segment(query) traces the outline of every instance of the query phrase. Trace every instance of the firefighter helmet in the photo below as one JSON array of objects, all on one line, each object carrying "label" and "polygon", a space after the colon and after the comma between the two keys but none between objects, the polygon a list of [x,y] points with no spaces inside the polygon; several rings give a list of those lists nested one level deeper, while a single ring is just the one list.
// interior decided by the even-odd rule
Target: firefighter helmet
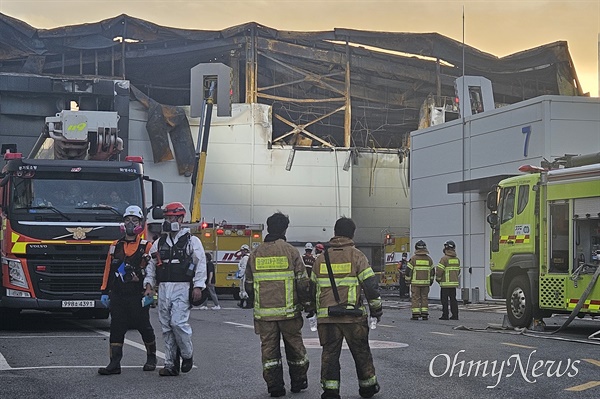
[{"label": "firefighter helmet", "polygon": [[250,251],[250,247],[246,244],[243,244],[240,248],[240,250],[245,251]]},{"label": "firefighter helmet", "polygon": [[316,250],[321,251],[321,252],[324,251],[324,245],[320,243],[319,242],[316,246]]},{"label": "firefighter helmet", "polygon": [[415,245],[415,250],[418,250],[427,249],[426,243],[422,240],[419,240]]},{"label": "firefighter helmet", "polygon": [[456,247],[455,241],[449,240],[444,243],[444,249],[455,249]]},{"label": "firefighter helmet", "polygon": [[130,205],[132,206],[127,207],[123,215],[123,219],[124,218],[128,216],[133,216],[137,217],[141,220],[144,219],[143,213],[141,208],[140,207],[135,205]]},{"label": "firefighter helmet", "polygon": [[163,211],[165,217],[166,216],[185,216],[186,212],[184,205],[180,202],[173,202],[166,205]]},{"label": "firefighter helmet", "polygon": [[313,246],[312,243],[309,242],[305,244],[305,250],[309,250],[311,251],[313,250]]}]

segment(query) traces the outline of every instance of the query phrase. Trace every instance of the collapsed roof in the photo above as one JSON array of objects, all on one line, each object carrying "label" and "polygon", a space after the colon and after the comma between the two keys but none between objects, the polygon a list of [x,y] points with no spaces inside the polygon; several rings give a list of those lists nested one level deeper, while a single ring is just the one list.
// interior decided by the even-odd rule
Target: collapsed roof
[{"label": "collapsed roof", "polygon": [[190,69],[199,63],[220,62],[233,68],[232,101],[265,103],[273,106],[274,140],[284,136],[288,142],[300,143],[303,137],[336,146],[399,148],[405,146],[410,131],[417,130],[420,106],[428,96],[455,98],[454,80],[463,74],[464,56],[464,74],[483,76],[492,81],[495,101],[508,104],[546,94],[583,95],[566,42],[559,41],[500,58],[436,33],[409,33],[379,32],[344,29],[316,32],[280,31],[252,22],[217,31],[180,29],[162,26],[123,14],[100,22],[49,29],[37,29],[19,20],[0,14],[0,72],[97,77],[124,78],[152,99],[166,105],[188,105],[190,101]]}]

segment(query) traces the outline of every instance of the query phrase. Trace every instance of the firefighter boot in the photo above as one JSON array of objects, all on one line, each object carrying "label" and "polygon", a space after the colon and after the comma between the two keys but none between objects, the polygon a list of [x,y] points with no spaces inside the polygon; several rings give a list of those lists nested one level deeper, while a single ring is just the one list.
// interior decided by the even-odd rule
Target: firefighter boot
[{"label": "firefighter boot", "polygon": [[321,396],[321,399],[341,399],[341,397],[339,393],[339,390],[335,389],[324,389],[324,390]]},{"label": "firefighter boot", "polygon": [[360,387],[359,389],[359,393],[362,398],[370,398],[380,391],[380,387],[378,383],[375,383],[377,384],[367,387]]},{"label": "firefighter boot", "polygon": [[176,353],[174,360],[174,365],[171,367],[165,367],[159,371],[159,375],[162,376],[179,376],[181,366],[180,363],[181,360],[180,351],[178,347]]},{"label": "firefighter boot", "polygon": [[181,372],[186,373],[190,371],[192,369],[193,365],[193,357],[188,358],[190,359],[185,359],[184,357],[181,363]]},{"label": "firefighter boot", "polygon": [[107,367],[99,368],[98,371],[99,374],[104,375],[121,374],[120,362],[122,358],[122,354],[123,344],[117,343],[110,343],[110,362]]},{"label": "firefighter boot", "polygon": [[147,352],[147,358],[146,362],[143,367],[143,371],[154,371],[156,368],[157,361],[156,354],[156,342],[154,341],[150,343],[145,343],[146,348]]},{"label": "firefighter boot", "polygon": [[270,389],[269,392],[271,397],[281,397],[286,395],[286,391],[284,387],[283,386],[275,389]]},{"label": "firefighter boot", "polygon": [[296,382],[292,382],[291,391],[294,393],[298,393],[307,388],[308,387],[308,383],[306,379],[304,379],[304,380]]}]

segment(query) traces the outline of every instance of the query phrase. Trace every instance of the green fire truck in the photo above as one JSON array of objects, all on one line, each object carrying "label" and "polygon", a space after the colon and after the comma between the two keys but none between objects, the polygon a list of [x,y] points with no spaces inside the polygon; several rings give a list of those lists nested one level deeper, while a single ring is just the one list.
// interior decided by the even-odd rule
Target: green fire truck
[{"label": "green fire truck", "polygon": [[600,314],[600,285],[597,281],[600,273],[600,153],[580,156],[567,156],[541,167],[524,166],[519,169],[527,174],[504,179],[487,195],[487,207],[491,212],[487,219],[491,228],[490,259],[490,273],[486,278],[487,291],[494,298],[505,299],[509,321],[515,327],[543,326],[543,318],[558,312],[580,317]]}]

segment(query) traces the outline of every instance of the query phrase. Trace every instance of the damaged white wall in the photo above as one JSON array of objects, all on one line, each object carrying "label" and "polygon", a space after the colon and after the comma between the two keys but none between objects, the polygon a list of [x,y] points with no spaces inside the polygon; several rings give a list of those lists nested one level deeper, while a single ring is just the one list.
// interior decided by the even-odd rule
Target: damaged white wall
[{"label": "damaged white wall", "polygon": [[[543,96],[465,118],[464,131],[461,119],[411,133],[411,244],[420,239],[426,240],[432,259],[437,262],[442,255],[443,243],[449,239],[455,240],[464,267],[461,286],[468,289],[472,300],[477,288],[480,300],[489,298],[485,290],[485,277],[489,270],[489,227],[486,222],[485,193],[471,192],[448,194],[448,184],[463,181],[504,174],[519,174],[518,167],[524,164],[540,165],[543,158],[550,160],[566,154],[587,154],[600,151],[600,98],[557,96]],[[439,299],[439,285],[433,284],[430,297]],[[530,129],[529,136],[522,131]]]},{"label": "damaged white wall", "polygon": [[[292,147],[276,144],[269,148],[272,132],[270,107],[258,104],[233,104],[231,117],[218,117],[213,113],[207,156],[207,163],[202,196],[202,214],[208,220],[248,223],[265,223],[267,217],[279,209],[292,219],[287,240],[299,243],[325,241],[333,236],[333,225],[340,216],[353,217],[358,226],[356,237],[357,244],[367,247],[377,246],[381,241],[382,230],[389,229],[397,233],[408,233],[407,161],[400,164],[398,154],[382,154],[362,153],[348,171],[342,170],[349,152],[324,149],[296,150],[290,171],[285,170]],[[182,201],[188,208],[192,189],[190,178],[178,175],[175,160],[154,164],[145,126],[148,114],[139,102],[132,102],[130,108],[129,154],[140,154],[144,156],[146,174],[163,182],[165,190],[165,202]],[[199,120],[191,117],[192,135],[196,141]],[[372,254],[365,248],[367,256]]]},{"label": "damaged white wall", "polygon": [[352,185],[352,217],[357,222],[356,242],[363,243],[382,244],[386,231],[399,236],[409,236],[409,216],[410,218],[408,159],[396,153],[374,152],[361,152],[356,163],[352,167],[353,178]]},{"label": "damaged white wall", "polygon": [[[325,240],[329,238],[337,216],[350,213],[350,173],[342,170],[345,153],[296,151],[291,171],[285,169],[291,149],[275,145],[272,150],[267,147],[271,136],[270,107],[263,105],[233,104],[231,117],[217,117],[215,112],[212,119],[202,197],[202,216],[207,220],[226,220],[231,223],[265,223],[267,217],[277,210],[289,215],[291,222],[288,240]],[[157,164],[147,161],[145,165],[147,175],[163,181],[165,189],[165,202],[180,201],[189,207],[192,186],[188,177],[178,175],[175,160]],[[130,153],[143,153],[146,159],[151,159],[152,155],[145,128],[146,112],[138,105],[136,113],[132,112],[130,118],[139,122],[140,126],[130,130]],[[192,133],[195,142],[197,137],[199,118],[190,118]]]}]

